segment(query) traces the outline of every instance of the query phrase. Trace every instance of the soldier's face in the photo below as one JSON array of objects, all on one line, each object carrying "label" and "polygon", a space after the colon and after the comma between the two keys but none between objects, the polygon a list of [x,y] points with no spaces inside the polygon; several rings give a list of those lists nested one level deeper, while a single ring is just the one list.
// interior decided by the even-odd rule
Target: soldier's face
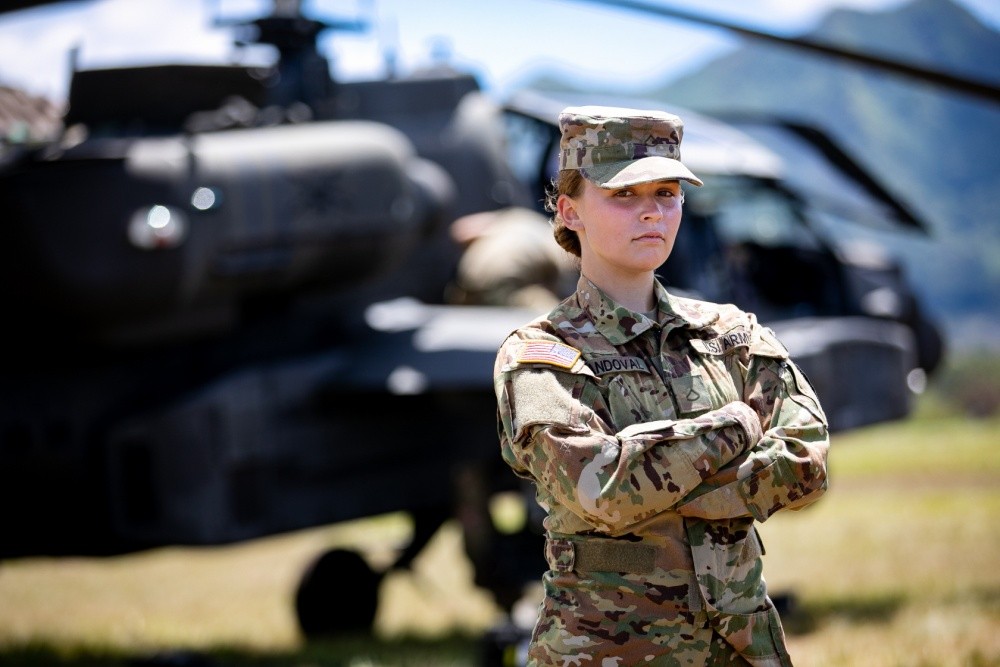
[{"label": "soldier's face", "polygon": [[682,203],[681,187],[678,181],[661,181],[608,190],[585,181],[583,190],[578,197],[561,196],[558,202],[559,212],[567,227],[577,232],[581,242],[581,267],[586,275],[593,278],[598,275],[619,275],[623,277],[652,272],[666,260],[672,250],[682,216]]}]

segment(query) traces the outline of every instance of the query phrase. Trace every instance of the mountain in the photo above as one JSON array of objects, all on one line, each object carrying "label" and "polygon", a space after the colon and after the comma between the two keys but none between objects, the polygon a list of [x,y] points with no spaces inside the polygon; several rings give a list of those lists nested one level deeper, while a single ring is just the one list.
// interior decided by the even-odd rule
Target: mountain
[{"label": "mountain", "polygon": [[[745,45],[709,63],[697,71],[637,95],[708,113],[768,113],[795,118],[822,127],[891,191],[932,226],[929,238],[920,238],[905,233],[882,238],[901,259],[919,293],[942,323],[953,345],[1000,347],[1000,182],[1000,104],[779,45],[746,40]],[[828,14],[809,38],[1000,84],[1000,33],[985,26],[963,8],[948,0],[915,0],[892,11],[875,13],[839,9]]]},{"label": "mountain", "polygon": [[[1000,105],[899,77],[804,54],[784,47],[750,44],[707,65],[699,71],[649,93],[653,97],[707,112],[766,112],[801,118],[825,128],[886,185],[933,225],[930,241],[903,238],[892,241],[917,287],[955,341],[1000,346],[1000,322],[1000,212]],[[1000,78],[996,65],[1000,60],[1000,33],[983,26],[968,11],[948,0],[916,0],[891,12],[874,13],[840,10],[830,13],[810,37],[995,82]]]}]

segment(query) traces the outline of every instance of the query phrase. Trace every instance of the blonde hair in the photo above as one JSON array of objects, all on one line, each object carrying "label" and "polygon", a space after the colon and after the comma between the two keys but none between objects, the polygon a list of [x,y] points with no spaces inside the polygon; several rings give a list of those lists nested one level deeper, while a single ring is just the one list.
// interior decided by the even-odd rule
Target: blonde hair
[{"label": "blonde hair", "polygon": [[578,169],[566,169],[560,171],[558,177],[553,180],[547,191],[545,205],[546,210],[553,214],[553,235],[559,246],[579,259],[582,253],[580,241],[576,232],[568,228],[558,212],[557,203],[559,196],[564,194],[570,197],[579,197],[584,187],[584,177]]}]

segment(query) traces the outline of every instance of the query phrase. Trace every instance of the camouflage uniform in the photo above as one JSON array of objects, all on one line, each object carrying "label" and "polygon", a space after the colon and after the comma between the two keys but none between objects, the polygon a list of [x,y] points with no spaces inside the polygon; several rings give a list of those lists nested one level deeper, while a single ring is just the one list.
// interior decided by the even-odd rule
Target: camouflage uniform
[{"label": "camouflage uniform", "polygon": [[543,577],[545,596],[530,648],[529,662],[541,665],[790,665],[781,627],[762,578],[762,545],[753,525],[781,509],[802,507],[816,500],[826,488],[827,422],[813,391],[772,332],[735,307],[675,297],[656,284],[657,309],[655,320],[617,305],[583,277],[575,293],[547,315],[512,334],[499,350],[495,372],[503,457],[516,473],[533,481],[546,516],[546,556],[550,569]]}]

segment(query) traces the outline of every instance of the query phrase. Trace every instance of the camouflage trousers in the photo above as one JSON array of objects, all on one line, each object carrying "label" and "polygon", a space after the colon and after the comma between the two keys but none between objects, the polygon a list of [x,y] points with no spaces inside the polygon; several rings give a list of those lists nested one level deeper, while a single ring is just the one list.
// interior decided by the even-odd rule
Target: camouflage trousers
[{"label": "camouflage trousers", "polygon": [[719,618],[713,617],[712,612],[690,610],[684,602],[683,586],[677,587],[680,597],[673,600],[666,596],[654,602],[649,596],[630,595],[622,584],[614,590],[590,580],[580,588],[562,585],[573,581],[572,577],[550,572],[544,578],[546,592],[528,651],[528,666],[589,667],[628,667],[642,665],[662,667],[791,667],[777,613],[772,607],[767,613],[771,622],[760,628],[770,635],[769,639],[747,647],[745,656],[719,632]]},{"label": "camouflage trousers", "polygon": [[553,627],[539,632],[537,628],[529,648],[527,666],[532,667],[552,666],[565,667],[627,667],[642,665],[662,667],[750,667],[750,663],[719,635],[712,630],[706,613],[687,613],[672,620],[658,620],[645,637],[631,636],[621,645],[611,642],[596,645],[580,646],[563,630]]}]

